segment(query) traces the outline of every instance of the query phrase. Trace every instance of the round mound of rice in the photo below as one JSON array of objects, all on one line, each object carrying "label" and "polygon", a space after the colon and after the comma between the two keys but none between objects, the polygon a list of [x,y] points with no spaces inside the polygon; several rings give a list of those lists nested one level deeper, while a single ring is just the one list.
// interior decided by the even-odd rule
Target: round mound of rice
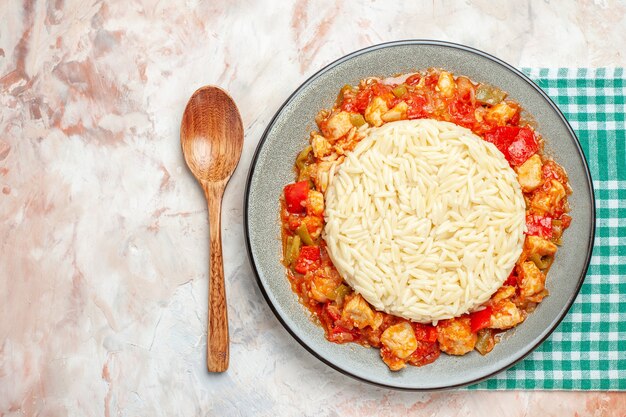
[{"label": "round mound of rice", "polygon": [[508,277],[522,251],[525,227],[525,204],[516,175],[498,149],[466,129],[452,123],[424,119],[389,123],[379,128],[372,128],[332,175],[325,197],[325,220],[324,237],[330,257],[344,279],[376,309],[422,323],[427,323],[458,316],[474,310],[489,299]]}]

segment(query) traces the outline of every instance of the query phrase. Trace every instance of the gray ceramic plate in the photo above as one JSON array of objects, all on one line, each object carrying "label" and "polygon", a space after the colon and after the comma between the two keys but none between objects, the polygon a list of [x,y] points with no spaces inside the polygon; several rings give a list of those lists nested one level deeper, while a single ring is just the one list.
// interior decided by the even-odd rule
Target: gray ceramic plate
[{"label": "gray ceramic plate", "polygon": [[[476,382],[494,375],[519,361],[547,338],[568,311],[582,284],[589,262],[594,234],[595,210],[591,180],[585,159],[575,135],[564,117],[552,101],[530,80],[511,66],[485,53],[460,45],[434,41],[401,41],[374,46],[345,56],[316,73],[294,92],[276,114],[262,137],[251,165],[245,197],[245,226],[249,256],[265,298],[281,323],[307,350],[324,362],[339,371],[361,380],[392,388],[414,390],[426,390],[450,388]],[[409,366],[399,372],[391,372],[380,359],[378,350],[353,344],[338,345],[326,341],[322,328],[313,322],[307,309],[301,305],[291,289],[281,262],[279,199],[284,185],[294,180],[293,164],[297,153],[308,144],[309,133],[314,127],[314,118],[319,109],[331,107],[340,88],[345,84],[357,84],[360,79],[370,76],[385,76],[428,68],[441,67],[460,75],[466,75],[475,81],[493,84],[505,90],[537,119],[538,130],[546,139],[548,152],[566,169],[574,192],[570,198],[572,223],[564,236],[563,243],[548,277],[548,287],[551,294],[524,323],[506,335],[490,354],[483,356],[475,352],[461,357],[443,355],[434,363],[420,368]]]}]

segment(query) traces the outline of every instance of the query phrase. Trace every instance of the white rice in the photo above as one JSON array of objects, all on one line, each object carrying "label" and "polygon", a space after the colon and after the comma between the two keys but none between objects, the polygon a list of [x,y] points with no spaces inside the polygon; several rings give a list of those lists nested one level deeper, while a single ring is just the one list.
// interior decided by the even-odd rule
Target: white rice
[{"label": "white rice", "polygon": [[389,123],[369,130],[366,136],[334,171],[325,196],[325,222],[324,236],[330,257],[344,279],[376,309],[422,323],[427,323],[458,316],[474,310],[489,299],[508,277],[522,251],[525,227],[525,202],[515,173],[497,148],[466,129],[451,123],[424,119]]}]

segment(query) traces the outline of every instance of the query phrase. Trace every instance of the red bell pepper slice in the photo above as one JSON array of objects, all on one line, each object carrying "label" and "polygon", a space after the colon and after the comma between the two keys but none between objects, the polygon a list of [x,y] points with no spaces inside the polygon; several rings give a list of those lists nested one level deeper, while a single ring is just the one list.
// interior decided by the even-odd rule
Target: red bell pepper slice
[{"label": "red bell pepper slice", "polygon": [[489,326],[492,313],[492,308],[488,306],[484,309],[470,314],[471,326],[471,332],[474,333]]},{"label": "red bell pepper slice", "polygon": [[526,216],[527,235],[538,236],[543,238],[548,239],[552,238],[552,217],[548,216],[533,215],[531,214]]},{"label": "red bell pepper slice", "polygon": [[298,214],[306,212],[306,207],[305,203],[310,189],[308,181],[301,181],[296,183],[288,185],[284,187],[284,193],[286,206],[287,210],[291,213]]},{"label": "red bell pepper slice", "polygon": [[301,274],[305,274],[310,271],[318,268],[321,264],[321,257],[320,248],[317,246],[304,246],[300,249],[300,253],[297,259],[294,267],[295,271]]}]

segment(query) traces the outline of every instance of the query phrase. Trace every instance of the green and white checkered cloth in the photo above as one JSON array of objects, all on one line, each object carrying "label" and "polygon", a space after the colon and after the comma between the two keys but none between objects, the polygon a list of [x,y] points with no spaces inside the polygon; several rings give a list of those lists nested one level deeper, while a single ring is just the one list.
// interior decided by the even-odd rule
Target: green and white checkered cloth
[{"label": "green and white checkered cloth", "polygon": [[524,69],[523,71],[543,89],[561,109],[576,132],[588,161],[594,183],[597,213],[595,245],[590,267],[580,292],[568,314],[550,337],[522,362],[490,379],[470,387],[470,389],[545,389],[568,390],[626,390],[626,136],[625,117],[626,81],[624,68],[610,69]]}]

